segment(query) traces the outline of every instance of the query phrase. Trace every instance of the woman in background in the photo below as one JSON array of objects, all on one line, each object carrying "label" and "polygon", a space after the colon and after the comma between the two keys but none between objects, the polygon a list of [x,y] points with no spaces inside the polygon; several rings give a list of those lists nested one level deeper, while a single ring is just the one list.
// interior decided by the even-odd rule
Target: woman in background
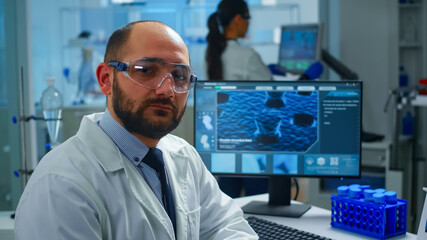
[{"label": "woman in background", "polygon": [[[260,55],[251,48],[239,45],[236,39],[245,37],[248,28],[250,16],[247,4],[244,0],[222,0],[219,4],[216,12],[209,17],[208,22],[209,32],[207,38],[208,45],[206,54],[207,74],[209,80],[271,80],[272,76],[268,67],[262,61]],[[221,190],[233,198],[241,196],[241,192],[246,196],[266,193],[268,188],[268,178],[247,178],[225,177],[219,177],[218,182]]]},{"label": "woman in background", "polygon": [[208,44],[206,53],[207,77],[210,80],[271,80],[272,76],[268,67],[262,61],[261,56],[251,48],[239,45],[236,39],[245,37],[248,28],[250,16],[247,4],[244,0],[222,0],[219,4],[216,12],[211,15],[208,20],[208,24],[209,32],[207,36],[207,42]]}]

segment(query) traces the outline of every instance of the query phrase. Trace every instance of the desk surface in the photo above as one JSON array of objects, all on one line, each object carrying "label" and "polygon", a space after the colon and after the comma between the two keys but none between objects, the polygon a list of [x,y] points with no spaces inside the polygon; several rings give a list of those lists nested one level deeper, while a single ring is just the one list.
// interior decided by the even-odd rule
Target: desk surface
[{"label": "desk surface", "polygon": [[14,229],[13,231],[14,226],[14,222],[12,218],[10,217],[13,212],[8,212],[10,211],[4,212],[6,211],[0,211],[0,239],[3,240],[11,240],[15,239],[14,234]]},{"label": "desk surface", "polygon": [[[326,237],[334,239],[356,240],[365,239],[376,239],[367,236],[358,234],[352,232],[330,227],[330,221],[331,215],[329,210],[323,209],[318,207],[312,206],[302,217],[298,218],[292,218],[272,216],[260,215],[253,215],[258,217],[291,227],[316,234]],[[267,194],[253,196],[240,198],[236,198],[235,201],[241,206],[253,200],[258,200],[267,201],[268,197]],[[397,240],[406,239],[416,239],[416,235],[409,233],[405,235],[399,235],[389,239]],[[293,202],[293,204],[298,204],[298,202]],[[251,214],[245,214],[245,216],[249,216]]]},{"label": "desk surface", "polygon": [[[255,216],[259,217],[302,230],[314,233],[316,234],[334,239],[356,240],[365,239],[375,239],[366,236],[335,228],[330,227],[330,211],[318,207],[312,206],[309,211],[304,214],[301,218],[291,218],[270,216],[256,215]],[[0,212],[0,239],[5,240],[14,239],[13,226],[13,221],[10,217],[11,212]],[[253,196],[234,199],[241,206],[253,200],[267,201],[268,195],[266,194]],[[416,239],[416,235],[409,233],[405,235],[401,235],[391,238],[392,240],[412,239]],[[298,204],[296,201],[292,203]]]}]

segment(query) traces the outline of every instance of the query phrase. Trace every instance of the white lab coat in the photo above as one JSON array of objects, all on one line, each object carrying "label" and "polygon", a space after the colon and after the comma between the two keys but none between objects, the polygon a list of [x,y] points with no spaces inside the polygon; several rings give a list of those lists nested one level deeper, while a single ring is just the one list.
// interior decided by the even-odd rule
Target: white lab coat
[{"label": "white lab coat", "polygon": [[222,63],[223,67],[223,80],[272,80],[272,75],[270,71],[263,61],[258,53],[252,49],[248,47],[239,45],[236,40],[228,40],[226,48],[221,56]]},{"label": "white lab coat", "polygon": [[[163,207],[141,175],[128,159],[122,154],[114,143],[96,123],[102,117],[102,113],[84,116],[78,134],[47,154],[40,162],[30,179],[22,195],[16,212],[15,231],[17,239],[45,240],[76,239],[127,239],[131,240],[140,239],[174,239],[173,225]],[[162,151],[169,175],[176,208],[177,239],[258,239],[242,216],[242,211],[231,199],[220,191],[214,178],[205,167],[195,149],[183,140],[175,136],[168,135],[161,139],[157,146]]]}]

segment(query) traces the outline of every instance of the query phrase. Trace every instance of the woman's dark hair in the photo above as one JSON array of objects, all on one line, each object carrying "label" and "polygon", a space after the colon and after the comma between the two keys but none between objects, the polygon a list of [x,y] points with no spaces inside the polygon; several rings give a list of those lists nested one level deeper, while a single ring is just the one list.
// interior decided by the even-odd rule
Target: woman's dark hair
[{"label": "woman's dark hair", "polygon": [[208,24],[209,32],[207,36],[207,42],[208,44],[206,53],[206,57],[208,78],[211,80],[219,80],[223,79],[223,67],[222,65],[221,56],[226,47],[226,39],[224,35],[224,30],[238,13],[245,17],[248,13],[248,6],[244,0],[222,0],[219,4],[216,12],[211,15],[208,20]]}]

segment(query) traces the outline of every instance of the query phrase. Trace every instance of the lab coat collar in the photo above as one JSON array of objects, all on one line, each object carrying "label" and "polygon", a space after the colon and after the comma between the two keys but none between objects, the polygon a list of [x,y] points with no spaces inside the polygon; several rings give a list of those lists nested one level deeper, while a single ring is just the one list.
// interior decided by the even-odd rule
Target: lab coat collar
[{"label": "lab coat collar", "polygon": [[[106,172],[113,172],[118,170],[123,169],[123,156],[118,148],[111,139],[96,123],[102,118],[103,113],[95,113],[95,114],[84,116],[81,123],[79,131],[78,130],[77,135],[92,152],[100,164]],[[117,158],[111,157],[113,156],[117,156]]]},{"label": "lab coat collar", "polygon": [[[106,172],[112,172],[123,169],[123,160],[128,161],[120,151],[119,149],[107,134],[99,127],[97,123],[102,117],[104,113],[95,113],[93,114],[84,116],[81,123],[79,131],[77,132],[77,136],[84,141],[84,142],[93,153],[102,167],[103,167]],[[156,147],[160,149],[165,153],[168,152],[170,157],[164,156],[167,168],[174,168],[185,169],[186,163],[187,162],[182,160],[188,158],[182,157],[186,155],[183,151],[185,146],[183,142],[174,140],[172,145],[170,141],[172,138],[168,135],[161,139]],[[117,156],[117,161],[113,158],[112,156]]]}]

